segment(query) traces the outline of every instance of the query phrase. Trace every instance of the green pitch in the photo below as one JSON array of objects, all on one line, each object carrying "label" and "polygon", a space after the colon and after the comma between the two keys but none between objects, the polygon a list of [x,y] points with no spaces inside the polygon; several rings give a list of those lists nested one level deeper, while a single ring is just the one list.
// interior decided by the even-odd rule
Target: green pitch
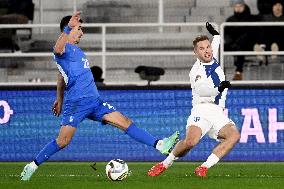
[{"label": "green pitch", "polygon": [[105,167],[106,163],[103,162],[97,163],[97,172],[90,167],[91,163],[86,162],[82,163],[72,162],[59,163],[53,162],[44,164],[40,167],[29,181],[24,182],[20,180],[19,176],[25,163],[0,163],[0,188],[7,189],[74,189],[86,189],[90,188],[99,189],[105,189],[109,188],[120,189],[181,189],[227,189],[284,189],[284,163],[220,163],[209,170],[208,177],[204,179],[196,177],[192,174],[195,168],[200,163],[194,163],[178,162],[172,167],[159,177],[152,178],[147,176],[147,171],[154,163],[145,163],[127,162],[132,173],[126,180],[119,182],[109,181],[105,175]]}]

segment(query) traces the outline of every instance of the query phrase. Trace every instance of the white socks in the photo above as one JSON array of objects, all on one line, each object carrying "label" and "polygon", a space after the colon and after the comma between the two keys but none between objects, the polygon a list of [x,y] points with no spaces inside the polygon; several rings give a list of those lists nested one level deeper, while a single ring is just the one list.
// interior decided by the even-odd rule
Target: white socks
[{"label": "white socks", "polygon": [[200,166],[210,168],[211,167],[217,163],[220,159],[214,154],[213,153],[207,158],[206,162],[205,162]]},{"label": "white socks", "polygon": [[161,151],[163,146],[164,142],[163,140],[159,140],[157,143],[155,148],[160,151]]},{"label": "white socks", "polygon": [[35,171],[38,167],[33,160],[29,165],[30,165]]},{"label": "white socks", "polygon": [[163,161],[163,165],[167,168],[171,166],[173,164],[174,160],[177,160],[178,158],[179,157],[175,157],[172,152],[168,155],[168,157]]},{"label": "white socks", "polygon": [[[207,159],[206,162],[205,162],[200,166],[209,168],[216,164],[220,160],[216,155],[212,153]],[[163,164],[166,168],[170,167],[173,163],[174,161],[178,159],[178,157],[174,156],[172,152],[171,152],[166,159],[162,162]]]}]

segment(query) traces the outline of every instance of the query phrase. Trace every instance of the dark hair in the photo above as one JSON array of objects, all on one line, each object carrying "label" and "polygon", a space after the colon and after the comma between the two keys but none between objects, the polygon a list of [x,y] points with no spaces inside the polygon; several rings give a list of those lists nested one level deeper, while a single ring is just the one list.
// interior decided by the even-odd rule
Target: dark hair
[{"label": "dark hair", "polygon": [[204,35],[199,35],[201,36],[197,36],[193,41],[193,47],[196,48],[198,42],[208,40],[209,42],[209,40],[208,36]]},{"label": "dark hair", "polygon": [[272,3],[272,7],[276,4],[278,3],[282,5],[283,7],[283,1],[281,0],[273,0]]},{"label": "dark hair", "polygon": [[[70,15],[66,16],[61,19],[60,25],[60,27],[61,33],[66,25],[67,26],[72,16]],[[79,22],[82,23],[83,23],[82,19],[80,19]]]}]

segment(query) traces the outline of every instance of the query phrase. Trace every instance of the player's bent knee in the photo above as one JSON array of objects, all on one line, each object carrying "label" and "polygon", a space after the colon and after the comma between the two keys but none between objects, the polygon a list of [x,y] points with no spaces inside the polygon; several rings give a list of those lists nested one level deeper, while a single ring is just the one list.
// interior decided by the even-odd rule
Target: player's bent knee
[{"label": "player's bent knee", "polygon": [[237,142],[240,140],[241,136],[239,132],[240,131],[236,131],[233,135],[235,136],[233,136],[236,143]]},{"label": "player's bent knee", "polygon": [[120,125],[120,127],[124,130],[125,130],[133,123],[130,119],[126,118]]},{"label": "player's bent knee", "polygon": [[133,123],[131,119],[125,116],[123,116],[124,120],[123,118],[123,123],[122,124],[127,128]]},{"label": "player's bent knee", "polygon": [[126,117],[126,123],[128,126],[132,124],[133,123],[132,120]]},{"label": "player's bent knee", "polygon": [[131,119],[124,115],[119,112],[118,113],[117,115],[119,116],[116,117],[117,121],[121,123],[123,125],[128,126],[132,124],[133,123]]},{"label": "player's bent knee", "polygon": [[63,137],[65,138],[57,138],[57,140],[56,141],[59,147],[62,148],[66,147],[71,141],[71,138]]},{"label": "player's bent knee", "polygon": [[235,130],[231,132],[230,135],[229,139],[233,142],[236,143],[240,140],[241,136],[238,130]]},{"label": "player's bent knee", "polygon": [[191,149],[198,143],[190,139],[187,140],[184,140],[185,147],[188,149]]}]

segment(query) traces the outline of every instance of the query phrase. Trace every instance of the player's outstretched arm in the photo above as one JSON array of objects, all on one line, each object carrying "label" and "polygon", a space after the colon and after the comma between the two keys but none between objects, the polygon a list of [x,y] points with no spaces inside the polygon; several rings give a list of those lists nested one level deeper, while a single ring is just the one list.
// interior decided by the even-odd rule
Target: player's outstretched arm
[{"label": "player's outstretched arm", "polygon": [[206,28],[211,35],[213,35],[213,39],[211,44],[213,51],[213,58],[214,56],[217,60],[218,58],[218,52],[220,44],[221,39],[220,36],[219,32],[216,30],[214,28],[209,22],[206,22]]},{"label": "player's outstretched arm", "polygon": [[68,40],[68,36],[72,29],[79,25],[80,18],[81,12],[78,11],[72,16],[67,26],[65,26],[63,31],[60,36],[56,42],[55,46],[54,47],[54,53],[59,55],[63,54],[64,50],[65,50],[65,46]]}]

